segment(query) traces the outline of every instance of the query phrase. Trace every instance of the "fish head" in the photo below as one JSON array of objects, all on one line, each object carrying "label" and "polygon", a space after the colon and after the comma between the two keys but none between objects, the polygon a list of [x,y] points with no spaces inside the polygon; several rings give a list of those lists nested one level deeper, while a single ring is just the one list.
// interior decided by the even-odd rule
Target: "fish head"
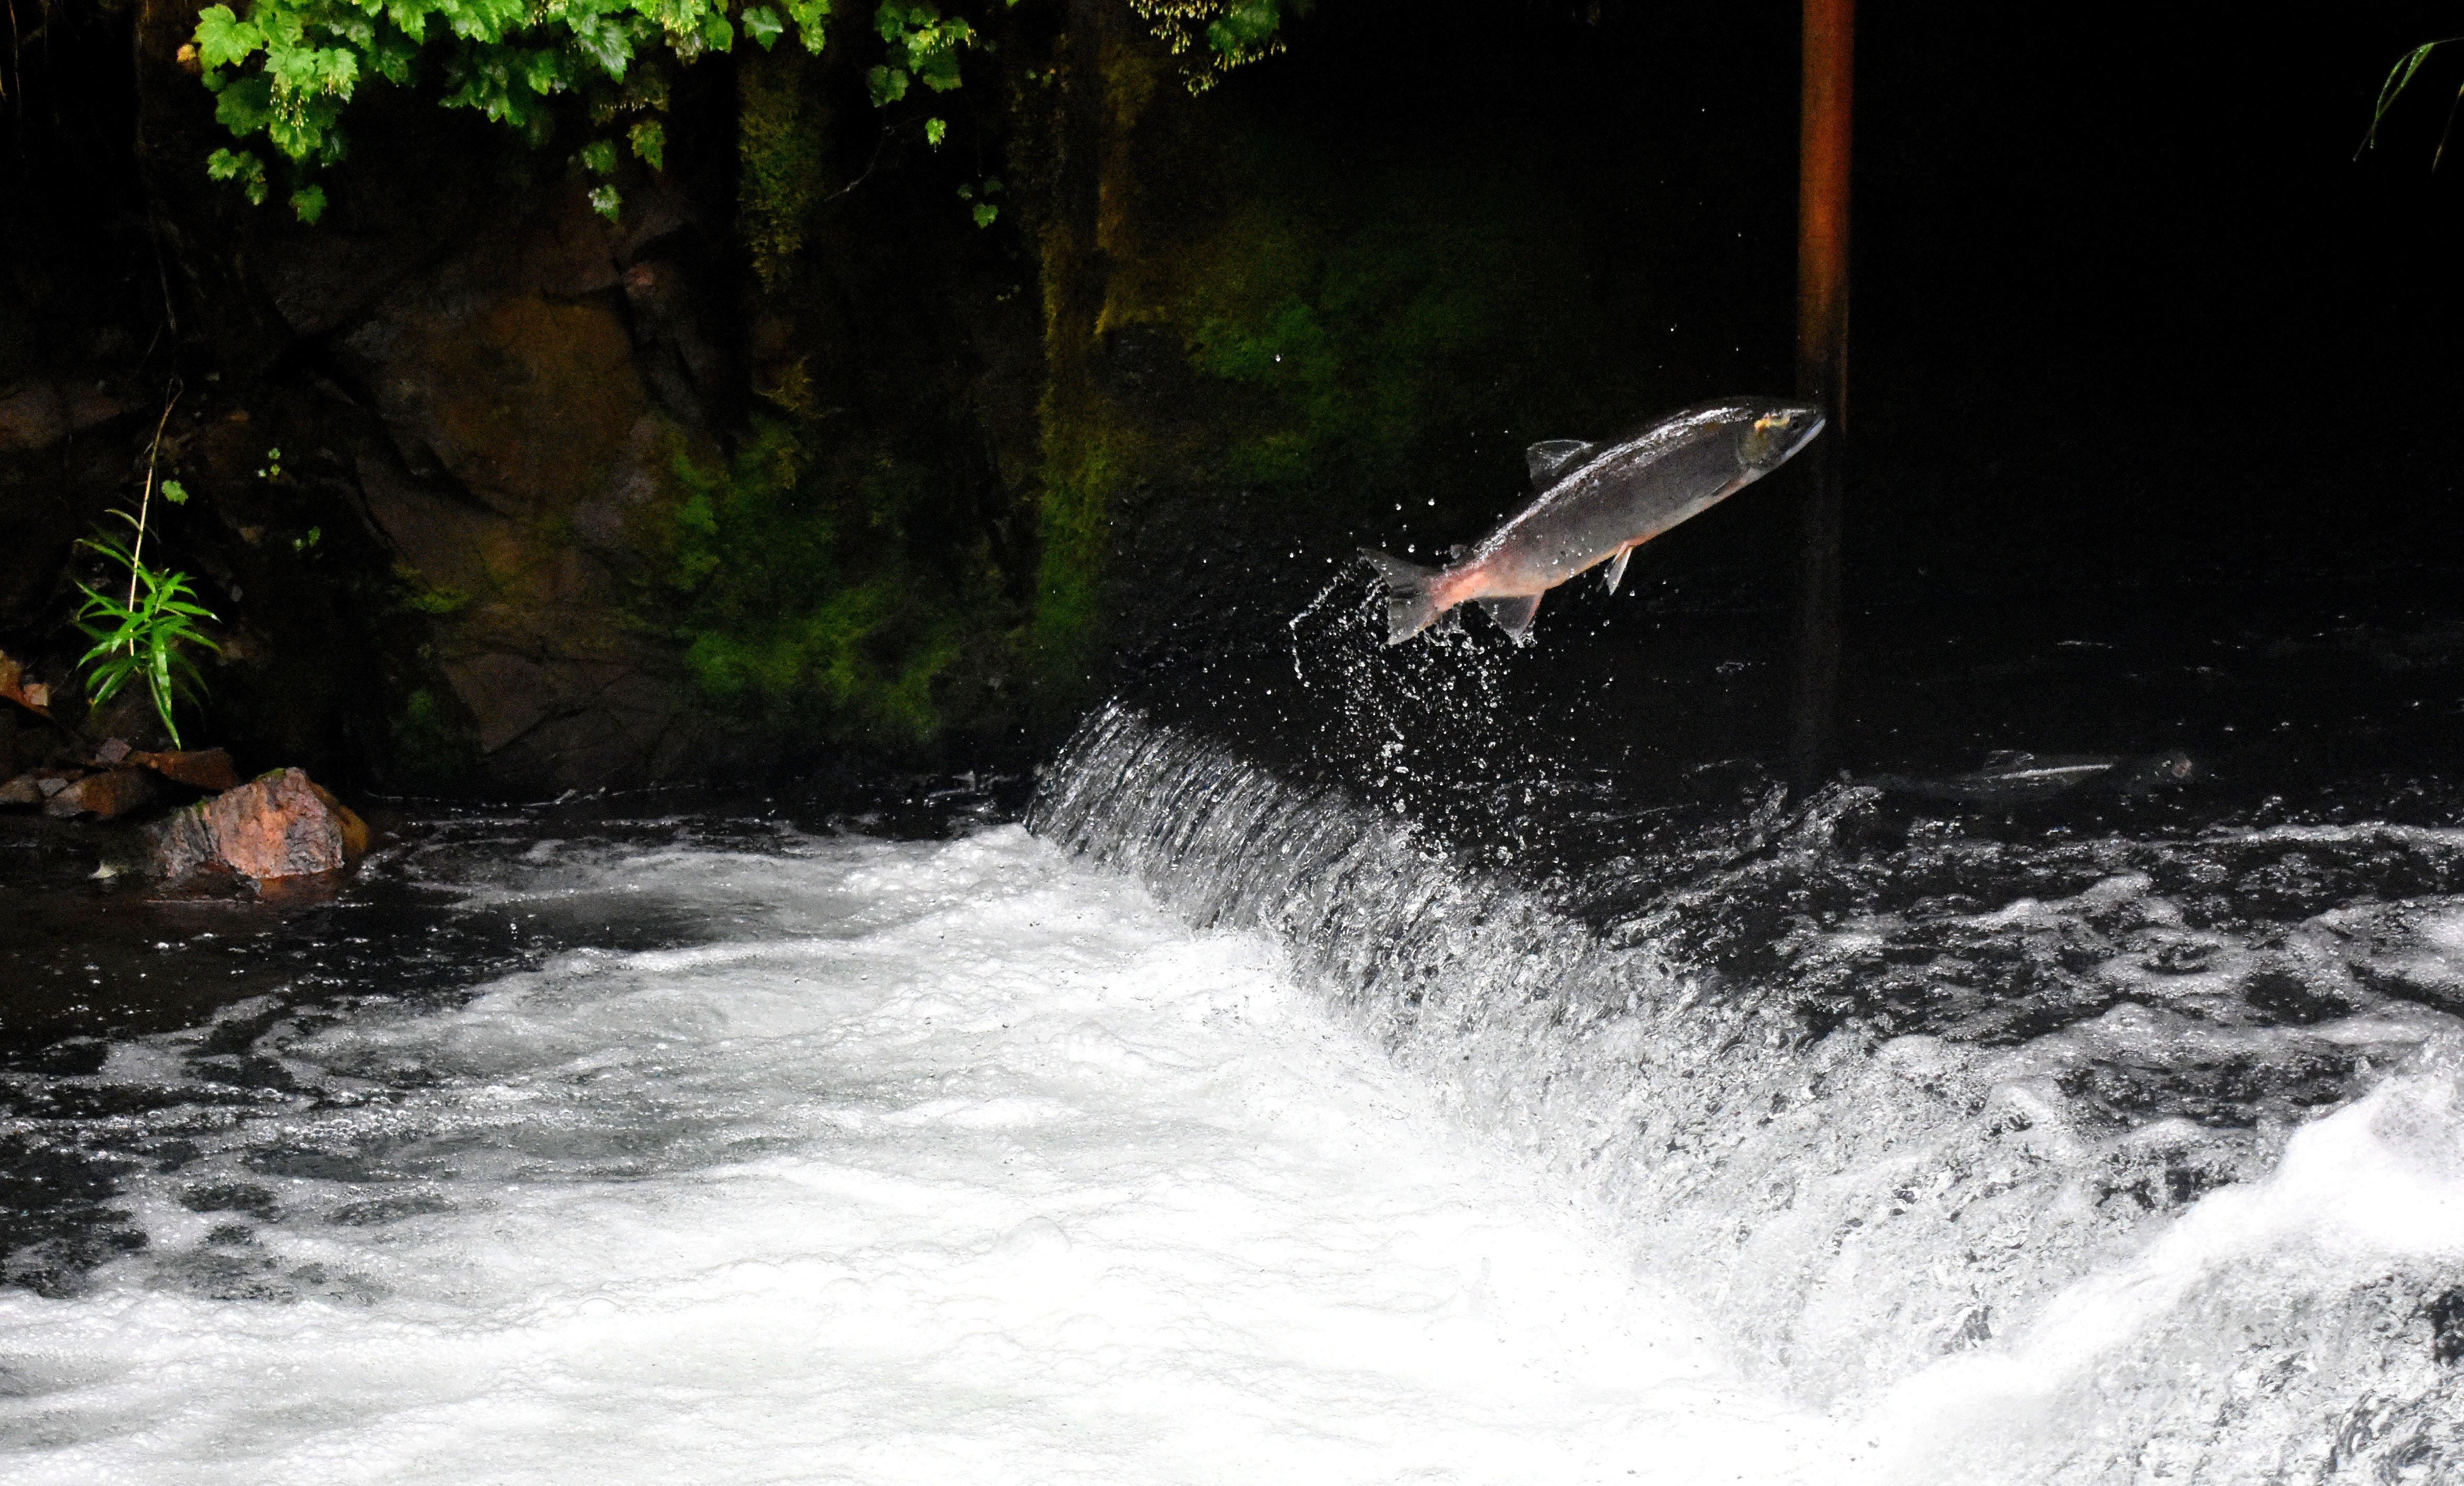
[{"label": "fish head", "polygon": [[1738,458],[1741,466],[1759,477],[1786,462],[1822,430],[1827,422],[1821,410],[1813,404],[1769,402],[1750,404],[1739,421]]}]

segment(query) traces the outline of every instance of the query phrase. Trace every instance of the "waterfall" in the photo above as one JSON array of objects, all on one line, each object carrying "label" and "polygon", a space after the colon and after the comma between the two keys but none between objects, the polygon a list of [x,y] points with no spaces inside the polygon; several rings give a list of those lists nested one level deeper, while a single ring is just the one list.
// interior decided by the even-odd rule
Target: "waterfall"
[{"label": "waterfall", "polygon": [[1751,1359],[1805,1400],[1883,1418],[1928,1459],[2020,1480],[2433,1478],[2464,1465],[2464,1125],[2456,1101],[2464,1046],[2464,832],[2376,825],[2227,830],[2012,845],[1925,819],[1875,834],[1876,791],[1842,785],[1559,883],[1482,859],[1430,824],[1374,806],[1341,783],[1293,783],[1198,731],[1116,701],[1089,717],[1041,781],[1028,824],[1060,846],[1132,875],[1197,926],[1266,931],[1339,1015],[1614,1225],[1639,1265],[1707,1305]]}]

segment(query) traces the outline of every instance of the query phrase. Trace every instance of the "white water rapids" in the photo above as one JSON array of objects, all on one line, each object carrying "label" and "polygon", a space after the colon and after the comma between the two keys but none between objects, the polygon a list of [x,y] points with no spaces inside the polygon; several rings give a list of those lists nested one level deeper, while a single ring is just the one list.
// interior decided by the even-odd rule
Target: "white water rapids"
[{"label": "white water rapids", "polygon": [[[0,1290],[0,1475],[13,1485],[58,1482],[1524,1483],[2345,1479],[2436,1481],[2450,1361],[2356,1312],[2299,1366],[2378,1379],[2333,1440],[2261,1427],[2189,1456],[2161,1442],[2177,1394],[2232,1392],[2283,1354],[2217,1344],[2270,1303],[2286,1333],[2464,1252],[2464,1149],[2453,1051],[2432,1028],[2411,1064],[2292,1135],[2273,1174],[2209,1193],[2136,1248],[2064,1286],[2017,1332],[1808,1404],[1729,1350],[1754,1297],[1710,1306],[1635,1268],[1633,1235],[1333,1013],[1263,929],[1193,931],[1137,884],[1005,825],[945,844],[796,835],[714,844],[680,826],[669,845],[539,841],[517,862],[429,873],[470,914],[685,927],[690,948],[574,950],[451,1001],[379,1000],[325,1012],[244,1002],[221,1019],[288,1077],[242,1095],[199,1072],[218,1026],[117,1044],[86,1085],[167,1090],[150,1108],[99,1121],[121,1148],[164,1153],[114,1198],[145,1240],[65,1297]],[[2268,1418],[2273,1374],[2248,1381],[2248,1418]],[[1803,1376],[1854,1375],[1860,1360],[1825,1358]]]},{"label": "white water rapids", "polygon": [[[520,913],[539,901],[697,911],[723,936],[687,951],[569,953],[446,1011],[369,1009],[306,1036],[267,1035],[306,1096],[186,1126],[203,1154],[134,1191],[147,1244],[76,1298],[0,1297],[0,1470],[11,1482],[1506,1482],[1778,1480],[1811,1459],[1807,1422],[1725,1377],[1703,1323],[1626,1273],[1610,1242],[1449,1125],[1430,1098],[1292,988],[1262,937],[1191,934],[1132,886],[1006,826],[948,845],[809,839],[781,852],[569,850],[528,887],[473,891],[465,911]],[[118,1047],[99,1080],[176,1078],[177,1037]]]}]

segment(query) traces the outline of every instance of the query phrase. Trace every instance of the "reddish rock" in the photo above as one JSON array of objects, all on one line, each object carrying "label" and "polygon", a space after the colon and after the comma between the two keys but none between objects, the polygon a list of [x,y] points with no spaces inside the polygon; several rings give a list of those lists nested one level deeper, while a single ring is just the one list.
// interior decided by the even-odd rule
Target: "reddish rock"
[{"label": "reddish rock", "polygon": [[140,769],[121,769],[87,776],[70,782],[51,797],[44,808],[44,814],[61,819],[89,813],[108,820],[153,800],[158,790],[151,776]]},{"label": "reddish rock", "polygon": [[0,400],[0,452],[34,452],[52,448],[73,434],[82,433],[127,411],[118,401],[80,383],[33,383]]},{"label": "reddish rock", "polygon": [[179,752],[132,752],[127,756],[129,762],[150,770],[174,782],[210,793],[218,793],[235,788],[241,783],[227,750],[217,749]]},{"label": "reddish rock", "polygon": [[26,678],[21,663],[0,651],[0,697],[17,704],[48,718],[49,687]]},{"label": "reddish rock", "polygon": [[203,803],[178,811],[150,828],[151,864],[155,875],[169,881],[181,880],[218,862],[212,833],[205,819]]},{"label": "reddish rock", "polygon": [[328,791],[311,782],[309,787],[334,819],[341,831],[345,863],[355,863],[365,855],[370,843],[370,831],[365,822]]},{"label": "reddish rock", "polygon": [[176,813],[154,830],[155,870],[171,879],[204,868],[220,866],[258,884],[339,872],[365,851],[369,835],[363,822],[297,768],[275,771]]},{"label": "reddish rock", "polygon": [[0,786],[0,804],[41,804],[56,796],[78,776],[79,771],[55,768],[42,768],[15,776]]}]

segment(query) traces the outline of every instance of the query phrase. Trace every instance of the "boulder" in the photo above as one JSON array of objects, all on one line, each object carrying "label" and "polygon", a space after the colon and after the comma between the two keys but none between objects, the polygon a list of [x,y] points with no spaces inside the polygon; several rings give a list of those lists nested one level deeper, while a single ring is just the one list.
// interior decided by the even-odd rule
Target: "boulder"
[{"label": "boulder", "polygon": [[[620,241],[577,190],[564,192],[366,296],[333,341],[339,370],[364,388],[392,448],[363,449],[354,461],[367,514],[411,582],[427,592],[436,673],[470,724],[476,779],[496,790],[531,794],[671,776],[693,756],[693,697],[676,645],[627,617],[649,561],[634,527],[667,493],[678,447],[713,462],[717,448],[694,431],[703,401],[728,375],[702,317],[709,308],[664,260],[620,274]],[[656,200],[672,230],[684,204],[628,191],[627,222]],[[645,381],[645,357],[660,373]]]},{"label": "boulder", "polygon": [[44,807],[45,815],[62,819],[89,813],[104,819],[117,818],[152,800],[159,791],[151,776],[140,769],[131,768],[88,775],[70,782],[50,797]]},{"label": "boulder", "polygon": [[235,788],[241,783],[228,751],[217,748],[199,751],[130,752],[125,755],[128,762],[151,771],[176,783],[209,793],[218,793]]},{"label": "boulder", "polygon": [[78,778],[82,770],[44,767],[21,774],[0,785],[0,804],[41,805],[53,799]]},{"label": "boulder", "polygon": [[365,852],[369,841],[366,824],[299,769],[277,770],[172,815],[153,829],[153,867],[160,876],[175,879],[202,869],[226,869],[255,884],[341,872]]},{"label": "boulder", "polygon": [[49,717],[50,688],[26,675],[21,663],[0,651],[0,698],[15,703],[40,715]]}]

